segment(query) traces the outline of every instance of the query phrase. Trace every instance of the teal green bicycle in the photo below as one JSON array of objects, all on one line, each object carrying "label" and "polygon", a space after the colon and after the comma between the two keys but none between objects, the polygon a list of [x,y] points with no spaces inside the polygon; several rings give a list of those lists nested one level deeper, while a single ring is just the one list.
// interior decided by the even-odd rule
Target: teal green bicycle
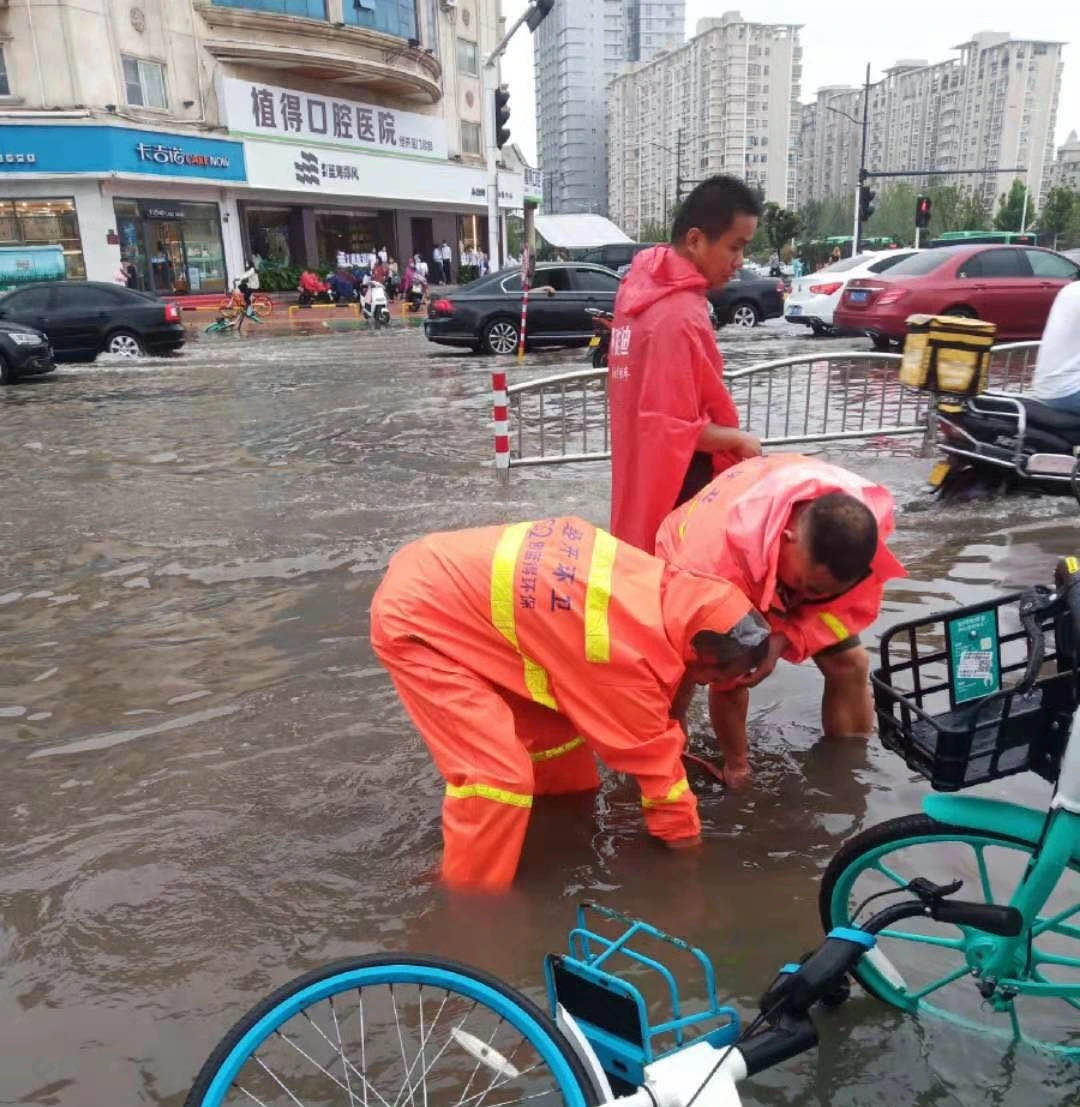
[{"label": "teal green bicycle", "polygon": [[[719,1002],[714,968],[706,953],[643,922],[594,903],[581,906],[565,954],[549,955],[544,965],[549,1011],[480,970],[438,958],[385,954],[332,963],[288,983],[248,1012],[223,1039],[199,1072],[185,1107],[218,1107],[226,1103],[292,1107],[506,1107],[527,1102],[573,1107],[739,1107],[738,1082],[818,1045],[813,1009],[845,1002],[853,976],[876,997],[907,1012],[937,1016],[1060,1055],[1080,1058],[1080,677],[1080,563],[1069,557],[1057,565],[1054,590],[1039,588],[894,627],[884,635],[874,689],[881,739],[944,794],[1030,769],[1055,786],[1042,812],[999,800],[939,794],[926,798],[923,813],[890,820],[863,833],[841,848],[823,876],[819,907],[827,937],[815,952],[783,966],[762,995],[757,1016],[744,1028],[736,1010]],[[698,1008],[689,1010],[669,961],[691,969]],[[955,898],[963,884],[976,892],[969,900]]]}]

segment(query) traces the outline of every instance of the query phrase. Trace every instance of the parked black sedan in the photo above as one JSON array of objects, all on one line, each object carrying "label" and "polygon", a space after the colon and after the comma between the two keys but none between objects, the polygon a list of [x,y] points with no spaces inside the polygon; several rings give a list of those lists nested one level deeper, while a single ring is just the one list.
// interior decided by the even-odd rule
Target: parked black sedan
[{"label": "parked black sedan", "polygon": [[20,377],[50,372],[56,367],[47,338],[37,330],[15,323],[0,320],[0,385],[12,384]]},{"label": "parked black sedan", "polygon": [[777,277],[760,277],[750,270],[742,267],[734,279],[721,289],[708,291],[707,296],[714,310],[718,327],[728,323],[743,327],[752,327],[767,319],[782,317],[784,310],[784,282]]},{"label": "parked black sedan", "polygon": [[38,282],[0,296],[0,320],[19,323],[42,332],[49,338],[57,361],[92,361],[101,352],[136,358],[146,353],[161,354],[177,350],[184,344],[185,334],[177,304],[160,301],[153,295],[114,284],[83,281]]},{"label": "parked black sedan", "polygon": [[[448,296],[433,299],[424,326],[426,337],[432,342],[504,355],[516,350],[519,340],[522,282],[519,270],[506,269],[476,280]],[[617,274],[601,266],[582,263],[537,263],[528,305],[526,336],[527,346],[586,345],[593,335],[592,318],[586,312],[590,308],[612,311],[619,282]]]}]

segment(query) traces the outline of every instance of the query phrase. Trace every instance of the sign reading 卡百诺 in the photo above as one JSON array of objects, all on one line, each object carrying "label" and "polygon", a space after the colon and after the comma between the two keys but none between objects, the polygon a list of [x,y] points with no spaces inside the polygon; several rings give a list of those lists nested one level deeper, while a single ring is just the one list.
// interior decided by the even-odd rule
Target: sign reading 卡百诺
[{"label": "sign reading \u5361\u767e\u8bfa", "polygon": [[342,146],[354,150],[444,160],[448,157],[446,127],[442,118],[344,99],[330,95],[311,93],[225,76],[221,80],[221,101],[225,123],[232,133],[263,138],[286,138],[313,144]]}]

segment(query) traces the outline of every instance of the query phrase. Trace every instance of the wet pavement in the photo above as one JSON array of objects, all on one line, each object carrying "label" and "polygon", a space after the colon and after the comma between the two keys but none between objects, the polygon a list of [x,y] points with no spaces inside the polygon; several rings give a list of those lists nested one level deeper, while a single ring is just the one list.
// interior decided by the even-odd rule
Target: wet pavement
[{"label": "wet pavement", "polygon": [[[307,335],[202,336],[177,359],[74,366],[0,392],[0,539],[5,556],[0,578],[0,1004],[4,1010],[0,1103],[178,1105],[211,1046],[250,1004],[286,979],[328,959],[377,950],[430,951],[478,964],[539,996],[542,954],[562,947],[576,901],[594,897],[691,939],[716,957],[721,992],[747,1014],[777,966],[818,943],[818,876],[842,841],[881,819],[916,810],[928,786],[877,745],[816,743],[818,683],[814,669],[783,666],[752,699],[753,788],[737,797],[702,788],[703,849],[673,857],[645,838],[633,784],[608,778],[597,800],[546,803],[536,809],[518,886],[496,902],[449,896],[431,880],[439,851],[440,781],[367,644],[367,606],[389,555],[404,542],[429,531],[572,511],[604,524],[609,486],[605,465],[515,472],[503,488],[490,470],[489,360],[430,347],[416,331],[371,335],[336,323]],[[1076,1066],[897,1013],[857,991],[854,1000],[824,1019],[822,1048],[743,1085],[747,1104],[1076,1104],[1080,1091]],[[1079,545],[1074,504],[1050,499],[928,508],[919,489],[930,466],[905,439],[892,449],[827,455],[889,484],[903,505],[894,546],[911,575],[891,588],[878,626],[1048,578],[1054,559]],[[778,322],[748,333],[726,328],[720,342],[733,368],[808,350],[860,346],[852,340],[812,340]],[[1042,805],[1049,787],[1030,775],[975,791]],[[515,378],[581,365],[579,351],[535,355]]]}]

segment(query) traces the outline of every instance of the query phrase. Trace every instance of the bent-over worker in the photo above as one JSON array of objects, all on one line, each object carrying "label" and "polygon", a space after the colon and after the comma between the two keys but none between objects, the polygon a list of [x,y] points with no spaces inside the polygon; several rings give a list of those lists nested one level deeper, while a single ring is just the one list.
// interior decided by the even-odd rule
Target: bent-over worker
[{"label": "bent-over worker", "polygon": [[371,641],[447,784],[443,808],[443,876],[450,884],[495,890],[507,887],[515,875],[534,795],[592,790],[598,785],[593,754],[613,769],[637,777],[647,830],[673,847],[697,844],[700,824],[681,761],[686,735],[669,710],[684,675],[700,683],[742,676],[765,657],[770,631],[742,594],[725,580],[677,570],[574,516],[432,535],[406,546],[394,556],[371,604]]},{"label": "bent-over worker", "polygon": [[[884,543],[893,530],[893,499],[887,489],[839,467],[798,454],[775,454],[743,461],[720,475],[695,497],[666,517],[657,535],[656,553],[678,568],[720,576],[734,583],[769,621],[772,631],[768,659],[738,686],[714,684],[710,691],[710,716],[724,759],[724,779],[737,788],[749,780],[746,722],[749,687],[770,675],[780,657],[795,664],[812,657],[825,678],[822,706],[822,726],[825,737],[868,737],[875,721],[869,686],[869,657],[858,636],[879,614],[885,581],[907,573]],[[676,715],[685,713],[693,688],[684,686],[676,702]]]}]

